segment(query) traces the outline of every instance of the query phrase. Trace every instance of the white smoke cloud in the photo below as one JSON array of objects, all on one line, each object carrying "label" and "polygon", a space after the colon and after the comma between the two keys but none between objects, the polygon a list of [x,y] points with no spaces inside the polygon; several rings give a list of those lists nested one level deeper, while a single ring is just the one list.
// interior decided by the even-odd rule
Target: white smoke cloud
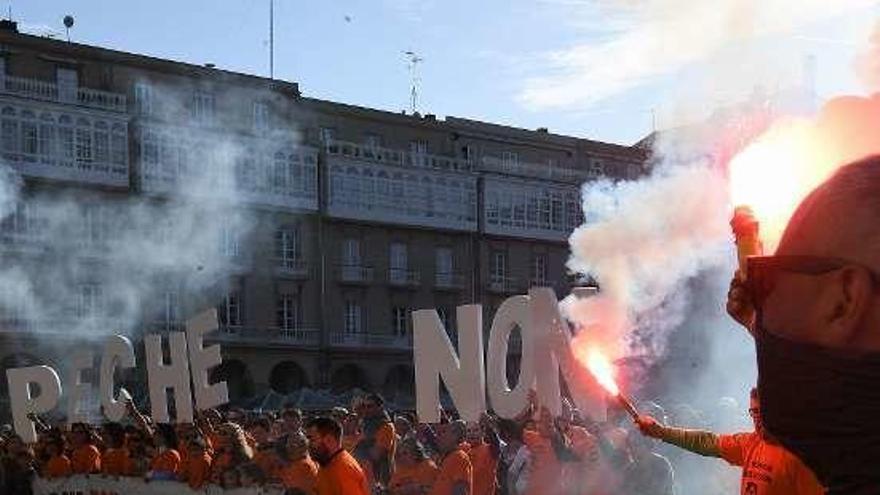
[{"label": "white smoke cloud", "polygon": [[[247,269],[250,237],[259,220],[241,181],[265,181],[266,171],[241,167],[244,160],[274,155],[281,143],[271,139],[240,142],[233,131],[221,129],[201,130],[184,121],[174,126],[176,138],[184,138],[184,142],[195,143],[209,155],[190,156],[178,181],[159,194],[108,194],[79,189],[22,191],[22,179],[8,167],[0,167],[0,218],[3,222],[4,249],[1,255],[5,268],[0,269],[0,308],[4,326],[18,328],[23,331],[61,333],[86,338],[115,333],[138,334],[163,313],[165,293],[175,293],[178,321],[220,301],[233,275]],[[174,99],[157,93],[156,101],[167,100],[171,109]]]},{"label": "white smoke cloud", "polygon": [[[687,292],[681,285],[729,252],[726,185],[723,175],[703,163],[659,169],[646,180],[614,183],[608,179],[583,186],[583,206],[587,221],[569,237],[572,254],[567,266],[574,272],[593,275],[602,289],[597,296],[579,299],[571,298],[566,301],[565,309],[571,319],[587,330],[581,335],[593,342],[598,342],[613,356],[639,355],[662,356],[668,333],[683,321]],[[650,327],[650,339],[632,339],[632,332],[639,326]]]},{"label": "white smoke cloud", "polygon": [[876,4],[873,0],[723,0],[696,3],[691,0],[600,0],[594,4],[605,8],[602,26],[612,26],[599,40],[575,45],[547,55],[547,67],[542,67],[540,75],[527,80],[519,96],[520,102],[533,109],[546,109],[576,106],[588,106],[646,84],[693,64],[705,62],[718,63],[714,58],[723,50],[747,46],[749,42],[773,35],[788,33],[804,26]]}]

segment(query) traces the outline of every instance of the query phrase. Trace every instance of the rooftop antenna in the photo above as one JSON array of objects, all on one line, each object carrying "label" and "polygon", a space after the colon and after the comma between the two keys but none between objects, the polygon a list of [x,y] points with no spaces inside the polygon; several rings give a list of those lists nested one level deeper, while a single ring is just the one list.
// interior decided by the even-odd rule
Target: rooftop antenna
[{"label": "rooftop antenna", "polygon": [[70,29],[74,24],[74,17],[71,15],[67,15],[63,18],[63,22],[66,29],[67,39],[68,43],[70,43]]},{"label": "rooftop antenna", "polygon": [[270,75],[270,79],[274,79],[274,0],[270,0],[269,5],[269,59]]},{"label": "rooftop antenna", "polygon": [[418,64],[424,61],[424,58],[420,57],[416,52],[410,50],[405,52],[404,53],[408,60],[408,65],[410,73],[411,82],[410,95],[411,113],[416,115],[418,108],[418,97],[420,82],[418,71]]}]

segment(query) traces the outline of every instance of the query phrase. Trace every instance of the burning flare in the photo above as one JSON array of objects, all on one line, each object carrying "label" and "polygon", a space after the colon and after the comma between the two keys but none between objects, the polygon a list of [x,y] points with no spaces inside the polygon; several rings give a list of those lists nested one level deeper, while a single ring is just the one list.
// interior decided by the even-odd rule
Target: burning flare
[{"label": "burning flare", "polygon": [[612,396],[617,396],[621,393],[615,381],[614,376],[614,370],[611,363],[599,349],[592,348],[587,351],[586,360],[586,365],[599,384],[608,391]]}]

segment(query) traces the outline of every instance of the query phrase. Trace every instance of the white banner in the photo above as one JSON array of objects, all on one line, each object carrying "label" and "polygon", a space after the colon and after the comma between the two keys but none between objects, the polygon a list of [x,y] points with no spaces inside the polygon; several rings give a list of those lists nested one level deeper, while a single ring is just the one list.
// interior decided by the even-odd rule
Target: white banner
[{"label": "white banner", "polygon": [[147,481],[137,478],[126,478],[104,477],[99,475],[85,476],[80,475],[50,480],[39,478],[35,479],[32,486],[34,495],[283,495],[283,488],[244,488],[225,490],[215,485],[210,485],[198,490],[192,490],[184,483],[172,481]]}]

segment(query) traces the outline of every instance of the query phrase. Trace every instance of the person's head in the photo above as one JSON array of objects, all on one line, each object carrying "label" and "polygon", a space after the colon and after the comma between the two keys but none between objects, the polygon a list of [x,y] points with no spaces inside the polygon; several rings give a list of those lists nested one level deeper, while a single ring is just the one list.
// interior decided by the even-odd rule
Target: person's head
[{"label": "person's head", "polygon": [[382,396],[376,393],[371,393],[364,397],[362,404],[362,409],[364,417],[371,417],[379,415],[383,412],[385,402]]},{"label": "person's head", "polygon": [[516,421],[504,418],[500,418],[498,421],[498,429],[499,435],[503,441],[509,444],[519,444],[523,443],[523,426]]},{"label": "person's head", "polygon": [[300,430],[287,435],[284,439],[284,447],[286,456],[290,460],[296,460],[301,459],[307,456],[309,451],[309,441],[305,434]]},{"label": "person's head", "polygon": [[73,423],[71,426],[71,442],[75,448],[81,446],[88,444],[94,444],[89,425],[82,423]]},{"label": "person's head", "polygon": [[355,413],[351,412],[342,420],[342,425],[344,433],[350,435],[355,434],[359,431],[360,427],[360,420],[359,416]]},{"label": "person's head", "polygon": [[763,427],[758,390],[756,387],[751,389],[750,394],[749,408],[748,412],[753,422],[756,434],[763,435],[765,432]]},{"label": "person's head", "polygon": [[309,445],[309,451],[311,455],[317,462],[322,463],[326,462],[341,449],[341,441],[342,429],[338,422],[328,417],[323,416],[312,419],[306,424],[306,433]]},{"label": "person's head", "polygon": [[408,437],[398,445],[395,456],[395,460],[398,465],[405,467],[411,466],[423,461],[428,458],[427,454],[424,447],[416,438]]},{"label": "person's head", "polygon": [[46,440],[45,445],[45,451],[47,456],[52,457],[58,456],[64,453],[64,442],[61,436],[51,436]]},{"label": "person's head", "polygon": [[435,425],[435,430],[438,447],[442,453],[447,453],[454,450],[464,441],[466,433],[466,426],[465,421],[458,420],[447,423],[440,423]]},{"label": "person's head", "polygon": [[[873,156],[841,168],[801,202],[787,226],[774,257],[768,258],[766,263],[749,264],[749,281],[754,280],[753,292],[762,311],[761,325],[768,331],[788,339],[830,348],[864,351],[880,351],[880,156]],[[812,258],[784,258],[794,256]]]},{"label": "person's head", "polygon": [[159,441],[159,447],[167,449],[176,449],[179,444],[176,431],[172,425],[163,423],[158,423],[156,426],[156,436]]},{"label": "person's head", "polygon": [[272,426],[270,420],[265,417],[261,417],[252,421],[249,428],[249,432],[251,436],[258,445],[268,444],[269,443]]},{"label": "person's head", "polygon": [[123,447],[125,443],[125,431],[120,423],[110,422],[103,426],[103,437],[105,440],[108,447],[111,448],[118,449]]},{"label": "person's head", "polygon": [[472,445],[482,443],[483,439],[483,430],[480,424],[476,422],[468,422],[466,425],[466,441]]},{"label": "person's head", "polygon": [[295,408],[286,408],[282,411],[281,418],[284,424],[284,428],[286,433],[298,430],[302,428],[302,410]]},{"label": "person's head", "polygon": [[190,438],[187,442],[186,446],[188,455],[192,457],[200,457],[205,454],[208,450],[207,443],[203,437],[197,435]]},{"label": "person's head", "polygon": [[406,436],[412,429],[412,425],[409,420],[405,416],[401,415],[397,415],[394,420],[395,430],[398,434],[402,437]]}]

